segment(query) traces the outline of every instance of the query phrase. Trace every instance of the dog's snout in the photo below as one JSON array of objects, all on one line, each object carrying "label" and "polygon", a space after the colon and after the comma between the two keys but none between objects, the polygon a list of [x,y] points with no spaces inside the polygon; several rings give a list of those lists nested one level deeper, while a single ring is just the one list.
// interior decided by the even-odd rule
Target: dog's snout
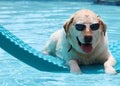
[{"label": "dog's snout", "polygon": [[84,39],[85,43],[89,43],[92,42],[92,36],[85,36]]}]

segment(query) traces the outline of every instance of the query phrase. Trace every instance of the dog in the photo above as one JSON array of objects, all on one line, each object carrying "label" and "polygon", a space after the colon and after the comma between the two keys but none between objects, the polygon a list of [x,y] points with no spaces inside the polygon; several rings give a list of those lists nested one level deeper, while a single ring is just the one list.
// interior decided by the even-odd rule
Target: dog
[{"label": "dog", "polygon": [[113,66],[116,64],[116,61],[110,52],[108,47],[108,43],[107,34],[106,32],[107,26],[103,20],[92,11],[88,9],[81,9],[75,13],[67,20],[63,26],[63,29],[61,29],[57,31],[51,35],[50,39],[43,50],[43,53],[47,54],[61,58],[65,60],[67,65],[70,67],[70,72],[73,73],[82,73],[82,72],[79,65],[87,65],[99,63],[97,64],[103,64],[104,66],[105,73],[110,74],[115,74],[117,73]]}]

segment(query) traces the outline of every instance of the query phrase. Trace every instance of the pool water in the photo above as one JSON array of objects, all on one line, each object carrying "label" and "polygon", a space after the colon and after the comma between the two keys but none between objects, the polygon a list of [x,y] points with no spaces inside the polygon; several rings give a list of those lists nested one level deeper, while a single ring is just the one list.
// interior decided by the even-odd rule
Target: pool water
[{"label": "pool water", "polygon": [[[108,27],[107,32],[108,32],[109,42],[114,42],[118,40],[119,40],[120,34],[119,30],[120,24],[120,16],[119,18],[120,12],[120,6],[96,5],[91,2],[80,2],[73,0],[69,2],[70,1],[54,1],[56,0],[50,1],[43,1],[45,0],[39,1],[17,1],[11,0],[9,1],[0,1],[0,24],[2,25],[17,36],[18,37],[30,45],[34,48],[40,51],[41,51],[47,41],[52,33],[59,29],[63,27],[64,22],[68,19],[70,15],[77,11],[77,10],[85,8],[93,10],[95,12],[102,17],[102,18],[106,23]],[[120,73],[119,73],[115,75],[110,75],[103,73],[89,72],[93,68],[89,68],[88,72],[79,75],[75,74],[67,73],[62,72],[64,73],[45,72],[37,70],[36,69],[29,66],[10,55],[6,52],[0,48],[0,86],[68,86],[119,86],[120,84]]]}]

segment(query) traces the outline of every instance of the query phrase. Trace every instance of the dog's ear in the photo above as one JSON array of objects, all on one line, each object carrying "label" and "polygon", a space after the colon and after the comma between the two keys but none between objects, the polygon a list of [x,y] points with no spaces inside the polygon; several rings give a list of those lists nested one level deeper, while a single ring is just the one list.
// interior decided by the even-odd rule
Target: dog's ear
[{"label": "dog's ear", "polygon": [[104,22],[100,17],[101,16],[98,16],[99,22],[102,30],[104,34],[105,37],[107,26]]},{"label": "dog's ear", "polygon": [[68,21],[67,20],[63,26],[64,30],[65,30],[66,34],[68,34],[69,28],[69,27],[73,21],[74,17],[73,16],[73,14]]}]

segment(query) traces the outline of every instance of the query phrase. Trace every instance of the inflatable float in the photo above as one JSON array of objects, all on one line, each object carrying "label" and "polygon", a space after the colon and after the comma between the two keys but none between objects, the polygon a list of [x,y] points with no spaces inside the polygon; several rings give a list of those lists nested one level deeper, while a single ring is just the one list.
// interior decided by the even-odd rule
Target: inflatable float
[{"label": "inflatable float", "polygon": [[[63,72],[67,72],[69,71],[69,67],[65,65],[65,61],[59,58],[53,57],[49,55],[45,55],[43,54],[39,51],[31,47],[31,46],[24,42],[20,39],[17,37],[12,33],[6,29],[4,27],[0,26],[0,47],[16,58],[25,63],[41,71],[54,72],[58,72],[62,71]],[[111,51],[115,58],[118,58],[120,55],[120,41],[116,41],[118,42],[115,42],[109,45],[109,47]]]},{"label": "inflatable float", "polygon": [[69,69],[68,67],[64,65],[64,61],[59,58],[57,58],[47,55],[42,54],[41,52],[34,49],[26,43],[24,42],[20,39],[14,35],[6,29],[4,27],[0,26],[0,47],[16,58],[29,65],[39,70],[44,71],[68,71]]}]

